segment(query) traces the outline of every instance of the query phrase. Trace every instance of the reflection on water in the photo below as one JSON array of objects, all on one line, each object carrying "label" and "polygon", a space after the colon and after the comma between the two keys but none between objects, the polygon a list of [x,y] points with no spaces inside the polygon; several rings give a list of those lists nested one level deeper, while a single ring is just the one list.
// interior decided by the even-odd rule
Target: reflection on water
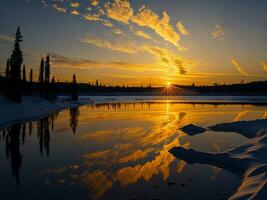
[{"label": "reflection on water", "polygon": [[[209,131],[203,134],[193,136],[189,136],[178,129],[191,123],[205,127],[218,123],[262,118],[266,118],[267,107],[260,107],[249,105],[218,105],[196,104],[184,104],[165,101],[160,102],[142,102],[101,104],[85,106],[78,108],[74,108],[43,118],[38,121],[15,125],[2,129],[0,133],[0,169],[1,184],[0,191],[4,199],[29,198],[39,197],[41,192],[43,199],[52,198],[71,199],[75,198],[88,199],[126,199],[137,198],[141,199],[164,198],[176,199],[180,198],[189,199],[196,198],[215,199],[228,197],[234,192],[239,183],[238,178],[228,172],[212,166],[196,164],[191,165],[174,157],[167,151],[173,147],[180,146],[207,151],[218,152],[246,141],[245,137],[232,133],[214,133]],[[6,172],[11,170],[11,175]]]}]

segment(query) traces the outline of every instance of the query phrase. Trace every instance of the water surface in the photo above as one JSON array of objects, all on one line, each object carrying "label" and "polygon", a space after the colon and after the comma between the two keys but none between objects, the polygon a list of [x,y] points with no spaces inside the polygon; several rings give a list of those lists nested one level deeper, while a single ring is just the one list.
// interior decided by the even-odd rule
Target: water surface
[{"label": "water surface", "polygon": [[218,152],[246,142],[248,139],[235,133],[217,133],[210,131],[190,137],[178,129],[184,126],[193,124],[205,127],[219,123],[267,118],[267,106],[241,105],[237,104],[231,105],[187,104],[161,100],[163,101],[139,101],[124,103],[105,103],[66,110],[36,121],[11,126],[1,130],[0,149],[0,189],[1,199],[95,199],[217,199],[225,199],[235,192],[240,183],[239,178],[227,171],[209,165],[197,164],[188,164],[172,156],[168,151],[171,147],[180,146],[197,149],[203,151]]}]

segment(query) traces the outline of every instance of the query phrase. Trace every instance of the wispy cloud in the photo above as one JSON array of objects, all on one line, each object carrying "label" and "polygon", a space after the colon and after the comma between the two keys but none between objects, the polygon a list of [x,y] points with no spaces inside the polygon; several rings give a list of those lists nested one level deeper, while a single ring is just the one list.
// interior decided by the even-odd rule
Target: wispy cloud
[{"label": "wispy cloud", "polygon": [[235,59],[231,59],[231,62],[239,72],[241,74],[245,76],[249,76],[248,73],[246,73],[242,67]]},{"label": "wispy cloud", "polygon": [[185,27],[181,21],[179,21],[176,25],[177,28],[182,35],[184,35],[188,36],[189,34],[189,32]]},{"label": "wispy cloud", "polygon": [[98,5],[100,0],[91,0],[91,5],[93,6],[97,6]]},{"label": "wispy cloud", "polygon": [[54,4],[52,7],[58,12],[62,13],[66,13],[67,12],[66,8],[62,7],[58,6],[60,5]]},{"label": "wispy cloud", "polygon": [[112,3],[108,2],[105,4],[106,13],[107,17],[108,17],[114,20],[119,21],[123,23],[128,24],[130,19],[131,18],[133,14],[133,10],[130,4],[131,3],[126,0],[116,0]]},{"label": "wispy cloud", "polygon": [[76,8],[78,8],[80,6],[79,2],[71,2],[71,7]]},{"label": "wispy cloud", "polygon": [[54,67],[68,68],[83,69],[95,69],[99,68],[104,69],[102,68],[118,69],[123,70],[140,72],[145,71],[156,71],[160,69],[156,68],[157,67],[152,68],[153,64],[139,64],[123,62],[101,62],[87,59],[75,58],[69,58],[57,53],[50,53],[51,59],[52,62]]},{"label": "wispy cloud", "polygon": [[212,33],[212,37],[215,39],[219,40],[220,41],[224,41],[225,32],[224,30],[220,25],[216,24],[215,27],[215,28]]},{"label": "wispy cloud", "polygon": [[1,34],[0,35],[0,40],[5,40],[6,41],[13,42],[14,41],[14,37],[9,35]]},{"label": "wispy cloud", "polygon": [[152,39],[152,37],[148,34],[141,30],[137,30],[137,32],[136,30],[134,34],[140,37],[147,39]]},{"label": "wispy cloud", "polygon": [[267,72],[267,62],[263,62],[262,64],[263,68],[264,71]]},{"label": "wispy cloud", "polygon": [[176,32],[170,23],[170,16],[165,12],[163,12],[163,17],[161,18],[154,12],[149,8],[145,6],[142,6],[136,15],[132,16],[131,20],[138,25],[144,27],[148,27],[155,31],[155,32],[165,40],[169,42],[178,47],[180,47],[178,43],[180,39],[180,35]]},{"label": "wispy cloud", "polygon": [[156,57],[160,65],[162,65],[168,68],[170,68],[176,70],[180,75],[184,75],[188,72],[188,68],[191,67],[196,66],[197,64],[197,62],[191,59],[186,58],[175,54],[171,51],[167,49],[159,47],[143,46],[142,48],[148,52]]},{"label": "wispy cloud", "polygon": [[85,37],[81,39],[81,42],[88,44],[93,45],[97,47],[109,49],[115,51],[117,51],[125,53],[134,54],[138,52],[139,50],[139,49],[135,44],[130,42],[126,44],[124,44],[120,42],[112,42],[109,40],[98,38],[97,37],[88,35],[88,36]]},{"label": "wispy cloud", "polygon": [[73,10],[72,9],[71,14],[75,15],[79,15],[79,12],[77,10]]}]

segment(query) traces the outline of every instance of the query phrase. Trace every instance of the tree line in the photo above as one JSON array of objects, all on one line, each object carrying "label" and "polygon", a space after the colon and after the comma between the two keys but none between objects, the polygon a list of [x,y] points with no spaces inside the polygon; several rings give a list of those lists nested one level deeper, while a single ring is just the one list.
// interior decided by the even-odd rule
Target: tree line
[{"label": "tree line", "polygon": [[[27,73],[25,64],[23,64],[23,53],[21,49],[21,42],[23,41],[23,37],[20,30],[20,27],[18,27],[16,32],[13,50],[11,56],[7,60],[5,72],[5,96],[9,98],[12,102],[21,103],[23,95],[31,95],[35,94],[37,89],[40,96],[49,100],[55,100],[57,97],[57,90],[55,82],[55,79],[54,75],[51,79],[51,68],[50,59],[49,55],[41,59],[39,70],[38,82],[33,82],[33,69],[30,69],[28,79],[27,78]],[[76,76],[77,75],[73,74],[72,80],[69,84],[68,91],[72,100],[77,101],[78,99],[78,92]]]}]

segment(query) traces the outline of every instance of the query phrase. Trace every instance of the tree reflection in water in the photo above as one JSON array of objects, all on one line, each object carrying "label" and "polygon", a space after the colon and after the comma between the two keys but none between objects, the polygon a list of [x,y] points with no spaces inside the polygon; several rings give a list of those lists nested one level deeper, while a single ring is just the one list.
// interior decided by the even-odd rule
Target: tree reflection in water
[{"label": "tree reflection in water", "polygon": [[71,108],[69,112],[70,116],[70,127],[72,130],[73,134],[75,134],[78,126],[78,118],[80,113],[79,111],[79,107],[74,107],[76,108]]},{"label": "tree reflection in water", "polygon": [[[6,158],[10,160],[10,165],[12,174],[14,177],[18,187],[20,184],[20,169],[22,166],[23,157],[20,150],[20,146],[24,144],[27,137],[26,133],[28,130],[28,136],[31,136],[34,128],[34,124],[36,123],[37,133],[37,137],[39,141],[39,149],[42,156],[44,150],[49,157],[50,150],[49,146],[50,142],[50,129],[53,130],[54,126],[54,121],[58,115],[58,112],[49,116],[41,119],[35,122],[31,121],[27,123],[11,125],[10,127],[4,128],[0,130],[0,139],[5,140]],[[79,123],[75,123],[75,131],[77,128]],[[74,120],[78,122],[78,118]]]}]

